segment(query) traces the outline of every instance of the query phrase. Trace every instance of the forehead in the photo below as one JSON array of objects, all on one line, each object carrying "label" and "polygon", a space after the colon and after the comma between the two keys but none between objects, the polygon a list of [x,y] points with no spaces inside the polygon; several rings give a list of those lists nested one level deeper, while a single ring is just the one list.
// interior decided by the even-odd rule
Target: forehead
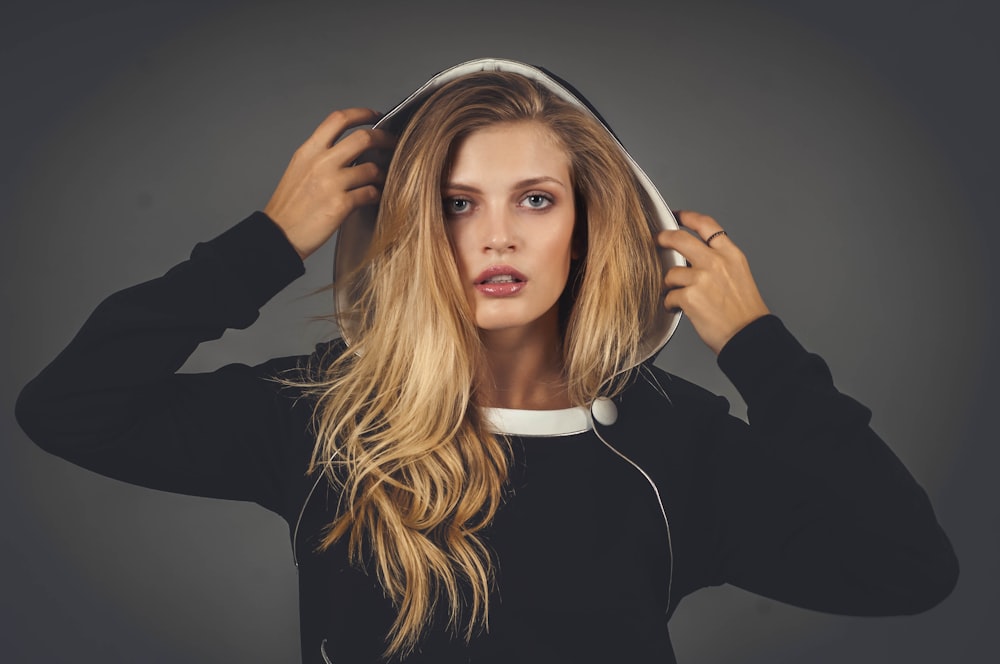
[{"label": "forehead", "polygon": [[542,123],[533,121],[498,123],[475,131],[462,138],[454,147],[449,180],[496,177],[508,173],[523,175],[529,171],[539,171],[531,174],[568,175],[570,167],[570,155],[554,132]]}]

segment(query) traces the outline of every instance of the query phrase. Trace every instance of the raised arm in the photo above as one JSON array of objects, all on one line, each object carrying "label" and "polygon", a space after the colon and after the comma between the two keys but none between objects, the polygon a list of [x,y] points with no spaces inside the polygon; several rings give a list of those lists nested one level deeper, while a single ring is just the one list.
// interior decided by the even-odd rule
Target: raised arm
[{"label": "raised arm", "polygon": [[363,108],[333,112],[296,152],[264,212],[257,212],[215,239],[196,246],[190,258],[158,278],[111,295],[99,305],[67,347],[21,391],[16,408],[17,419],[30,438],[46,450],[102,474],[138,484],[183,493],[253,500],[278,510],[283,473],[290,472],[287,439],[304,431],[304,418],[292,412],[292,396],[271,379],[275,374],[295,366],[298,358],[282,358],[254,367],[234,364],[206,374],[176,373],[200,342],[219,338],[226,329],[243,329],[256,320],[260,307],[304,271],[302,259],[328,239],[353,208],[377,201],[381,174],[370,164],[353,165],[361,152],[374,146],[388,147],[393,139],[381,131],[361,129],[339,140],[348,128],[373,121],[378,115]]},{"label": "raised arm", "polygon": [[830,612],[865,615],[917,613],[935,605],[950,593],[957,580],[958,564],[949,541],[938,524],[927,495],[891,450],[869,426],[871,413],[866,407],[837,390],[825,361],[806,351],[764,304],[743,254],[712,217],[685,210],[678,218],[694,235],[682,230],[662,232],[657,238],[659,245],[676,249],[688,259],[688,266],[671,268],[664,278],[669,289],[664,305],[683,309],[703,341],[718,355],[718,363],[747,402],[749,425],[727,414],[728,404],[721,398],[708,422],[700,457],[698,523],[712,524],[707,543],[711,583],[727,582],[792,604]]},{"label": "raised arm", "polygon": [[235,364],[207,374],[175,374],[199,343],[220,337],[227,328],[244,329],[256,319],[259,307],[303,271],[302,263],[281,232],[264,214],[258,212],[212,241],[197,245],[189,260],[174,267],[163,276],[113,294],[98,306],[66,348],[22,390],[16,406],[16,417],[28,436],[44,449],[94,471],[129,482],[182,493],[273,502],[261,493],[263,487],[274,487],[279,463],[273,456],[285,435],[278,389],[265,377],[294,363],[292,359],[275,361],[253,368]]}]

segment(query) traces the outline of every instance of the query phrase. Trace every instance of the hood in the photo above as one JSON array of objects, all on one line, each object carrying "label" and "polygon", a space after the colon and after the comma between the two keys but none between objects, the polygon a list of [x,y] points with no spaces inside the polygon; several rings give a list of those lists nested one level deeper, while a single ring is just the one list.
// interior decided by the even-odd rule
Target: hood
[{"label": "hood", "polygon": [[[451,81],[468,74],[483,71],[497,71],[518,73],[542,84],[561,98],[593,115],[615,140],[637,180],[646,213],[655,227],[668,230],[679,229],[675,218],[655,186],[634,160],[605,121],[582,94],[565,81],[543,68],[508,59],[482,58],[455,65],[436,74],[382,117],[374,126],[399,136],[417,109],[439,88]],[[372,239],[377,212],[376,206],[369,206],[354,211],[342,224],[337,233],[334,263],[335,307],[338,314],[353,309],[360,284],[351,282],[349,277],[360,264]],[[656,356],[673,334],[681,318],[681,312],[669,312],[661,306],[654,318],[644,331],[640,351],[640,363]],[[671,267],[685,265],[685,260],[678,252],[656,247],[664,273]],[[349,346],[358,331],[348,318],[341,322],[341,335]],[[387,170],[389,161],[373,157],[380,167]]]}]

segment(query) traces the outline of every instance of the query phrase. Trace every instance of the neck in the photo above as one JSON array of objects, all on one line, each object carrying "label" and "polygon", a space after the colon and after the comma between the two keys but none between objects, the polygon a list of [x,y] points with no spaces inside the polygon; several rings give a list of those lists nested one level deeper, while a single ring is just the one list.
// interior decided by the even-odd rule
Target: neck
[{"label": "neck", "polygon": [[566,408],[571,406],[567,395],[557,318],[553,315],[544,317],[527,326],[501,330],[482,330],[481,337],[485,347],[492,379],[483,382],[483,405],[494,407],[539,410]]}]

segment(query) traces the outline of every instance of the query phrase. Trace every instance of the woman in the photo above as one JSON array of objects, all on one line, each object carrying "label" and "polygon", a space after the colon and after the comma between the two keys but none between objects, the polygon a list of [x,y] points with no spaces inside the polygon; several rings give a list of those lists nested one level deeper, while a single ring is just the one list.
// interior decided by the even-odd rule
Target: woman
[{"label": "woman", "polygon": [[[17,418],[38,445],[105,475],[159,489],[255,501],[287,519],[299,572],[303,659],[309,662],[674,661],[666,623],[681,598],[702,587],[728,582],[776,599],[818,610],[861,615],[916,613],[939,603],[955,585],[958,563],[922,489],[868,426],[869,410],[836,390],[823,360],[805,351],[764,304],[741,252],[712,217],[682,211],[679,230],[649,181],[579,94],[545,71],[510,61],[482,60],[439,74],[370,130],[378,114],[361,108],[336,111],[300,146],[266,207],[192,253],[163,277],[114,294],[100,305],[74,340],[20,395]],[[209,374],[175,374],[198,343],[252,323],[260,306],[303,272],[302,261],[338,231],[337,319],[344,338],[320,346],[310,357],[276,359],[255,367],[231,365]],[[726,401],[651,365],[675,326],[680,310],[687,316],[748,403],[751,425],[729,415]]]}]

